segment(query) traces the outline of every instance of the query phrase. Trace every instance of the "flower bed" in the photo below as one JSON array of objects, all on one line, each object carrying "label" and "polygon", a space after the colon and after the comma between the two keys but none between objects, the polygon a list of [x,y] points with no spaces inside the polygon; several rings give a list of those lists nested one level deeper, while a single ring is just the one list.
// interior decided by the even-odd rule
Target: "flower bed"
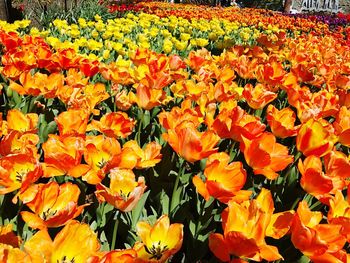
[{"label": "flower bed", "polygon": [[[245,10],[252,15],[248,21],[242,9],[229,9],[231,19],[218,9],[201,9],[202,16],[188,21],[185,16],[197,12],[198,6],[173,6],[174,15],[168,19],[163,17],[169,10],[169,4],[142,4],[155,14],[137,13],[107,21],[96,17],[95,21],[79,20],[77,24],[68,24],[60,20],[53,21],[51,27],[41,31],[28,27],[28,21],[1,24],[0,41],[2,45],[0,136],[0,262],[140,262],[237,262],[260,261],[347,262],[350,218],[347,198],[350,166],[349,155],[350,60],[349,27],[341,26],[335,31],[326,24],[306,19],[299,20],[303,27],[291,23],[291,18],[263,10]],[[177,47],[178,42],[185,42],[183,50]],[[210,22],[206,14],[215,15]]]}]

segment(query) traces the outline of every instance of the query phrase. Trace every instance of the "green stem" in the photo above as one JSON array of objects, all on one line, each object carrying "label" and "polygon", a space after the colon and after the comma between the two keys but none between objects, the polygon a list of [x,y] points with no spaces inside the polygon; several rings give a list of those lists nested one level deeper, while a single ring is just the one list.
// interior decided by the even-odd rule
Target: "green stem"
[{"label": "green stem", "polygon": [[141,110],[141,114],[140,118],[137,119],[139,119],[139,123],[137,135],[137,141],[141,148],[141,132],[143,124],[142,119],[143,121],[144,113],[142,109]]},{"label": "green stem", "polygon": [[117,217],[115,220],[115,223],[113,231],[113,235],[112,239],[111,250],[114,250],[115,249],[116,239],[119,222],[119,220]]},{"label": "green stem", "polygon": [[0,226],[4,225],[4,220],[2,216],[3,215],[3,211],[5,206],[5,201],[6,201],[5,197],[8,195],[3,195],[1,196],[0,197],[1,202],[0,209]]},{"label": "green stem", "polygon": [[293,210],[297,207],[298,203],[302,200],[301,199],[300,197],[296,199],[291,208]]},{"label": "green stem", "polygon": [[180,178],[183,174],[184,170],[184,159],[180,157],[179,160],[179,171],[177,175],[173,189],[171,200],[170,209],[170,214],[173,211],[177,204],[177,201],[179,200],[175,200],[176,192],[179,184]]},{"label": "green stem", "polygon": [[[205,208],[206,203],[207,202],[203,199],[200,206],[199,217],[199,222],[200,220],[203,216]],[[194,237],[195,241],[197,239],[202,228],[200,226],[199,228],[199,223],[197,223],[195,227],[195,233]]]},{"label": "green stem", "polygon": [[179,181],[180,175],[178,174],[175,182],[173,190],[172,195],[171,201],[170,212],[172,212],[176,205],[175,194],[179,184]]},{"label": "green stem", "polygon": [[118,110],[116,108],[116,104],[115,95],[112,95],[113,110],[113,112],[115,112]]}]

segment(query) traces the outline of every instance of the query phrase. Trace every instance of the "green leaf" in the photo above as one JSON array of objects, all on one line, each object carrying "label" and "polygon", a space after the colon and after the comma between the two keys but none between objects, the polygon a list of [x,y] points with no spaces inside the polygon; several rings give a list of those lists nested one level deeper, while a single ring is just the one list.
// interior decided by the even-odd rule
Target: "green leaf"
[{"label": "green leaf", "polygon": [[169,197],[164,190],[163,188],[160,196],[160,200],[162,208],[162,213],[165,214],[169,214],[170,210],[169,212],[169,207],[170,201]]},{"label": "green leaf", "polygon": [[150,190],[143,194],[143,195],[136,206],[132,211],[131,213],[132,223],[132,229],[135,229],[136,225],[140,218],[142,213],[142,211],[145,205],[145,203],[150,193]]},{"label": "green leaf", "polygon": [[296,263],[309,263],[310,261],[310,260],[307,256],[303,255],[300,259],[298,259]]},{"label": "green leaf", "polygon": [[196,223],[192,221],[189,221],[189,228],[191,233],[194,238],[196,234]]}]

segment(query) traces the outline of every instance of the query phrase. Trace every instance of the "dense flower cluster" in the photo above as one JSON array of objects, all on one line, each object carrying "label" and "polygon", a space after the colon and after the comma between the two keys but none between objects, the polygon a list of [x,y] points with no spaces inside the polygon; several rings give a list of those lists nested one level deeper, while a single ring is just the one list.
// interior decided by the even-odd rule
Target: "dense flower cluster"
[{"label": "dense flower cluster", "polygon": [[[293,25],[289,18],[263,10],[246,10],[250,17],[244,19],[243,10],[196,7],[186,5],[170,10],[169,4],[141,3],[143,13],[133,14],[111,21],[86,21],[82,18],[74,26],[57,19],[49,29],[41,31],[33,28],[24,34],[29,22],[3,23],[0,38],[3,47],[1,59],[1,95],[3,99],[0,116],[0,262],[182,262],[193,262],[214,257],[224,262],[271,261],[279,260],[296,261],[300,253],[314,262],[349,262],[350,256],[346,251],[350,238],[350,203],[348,199],[350,166],[349,152],[350,142],[350,52],[348,27],[334,33],[324,24],[304,19]],[[200,17],[187,21],[186,17],[201,9]],[[177,53],[179,43],[183,43],[185,52]],[[228,41],[214,53],[220,41]],[[171,17],[164,18],[168,12],[173,12]]]}]

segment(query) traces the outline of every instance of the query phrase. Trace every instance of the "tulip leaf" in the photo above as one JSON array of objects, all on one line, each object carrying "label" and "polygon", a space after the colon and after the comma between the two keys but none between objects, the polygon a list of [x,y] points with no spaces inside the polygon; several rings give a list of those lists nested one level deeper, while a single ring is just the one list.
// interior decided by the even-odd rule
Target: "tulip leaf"
[{"label": "tulip leaf", "polygon": [[195,237],[196,233],[196,226],[197,224],[195,222],[191,221],[189,221],[189,228],[193,237]]},{"label": "tulip leaf", "polygon": [[304,255],[295,262],[297,263],[309,263],[310,261],[310,259],[306,256]]},{"label": "tulip leaf", "polygon": [[111,211],[115,210],[113,209],[115,208],[111,205],[107,203],[101,203],[103,204],[99,204],[98,209],[97,207],[96,212],[97,224],[99,228],[103,228],[106,224],[108,220],[107,219],[107,215],[109,215]]},{"label": "tulip leaf", "polygon": [[22,96],[20,96],[17,92],[13,90],[12,97],[12,99],[15,105],[14,108],[19,108],[19,107],[22,102]]},{"label": "tulip leaf", "polygon": [[169,208],[170,202],[169,197],[162,188],[161,196],[160,194],[160,200],[162,208],[162,214],[169,214],[170,210],[169,212]]},{"label": "tulip leaf", "polygon": [[102,251],[109,251],[110,249],[110,248],[107,237],[106,236],[105,231],[102,231],[100,235],[99,239],[101,242],[102,243],[101,248]]},{"label": "tulip leaf", "polygon": [[146,109],[142,115],[142,117],[143,127],[147,127],[150,123],[151,119],[150,114],[151,113],[147,110]]},{"label": "tulip leaf", "polygon": [[143,194],[143,195],[140,199],[138,203],[134,209],[133,209],[131,213],[132,223],[132,229],[135,229],[136,225],[140,218],[142,214],[142,210],[143,210],[147,199],[150,193],[150,190]]}]

